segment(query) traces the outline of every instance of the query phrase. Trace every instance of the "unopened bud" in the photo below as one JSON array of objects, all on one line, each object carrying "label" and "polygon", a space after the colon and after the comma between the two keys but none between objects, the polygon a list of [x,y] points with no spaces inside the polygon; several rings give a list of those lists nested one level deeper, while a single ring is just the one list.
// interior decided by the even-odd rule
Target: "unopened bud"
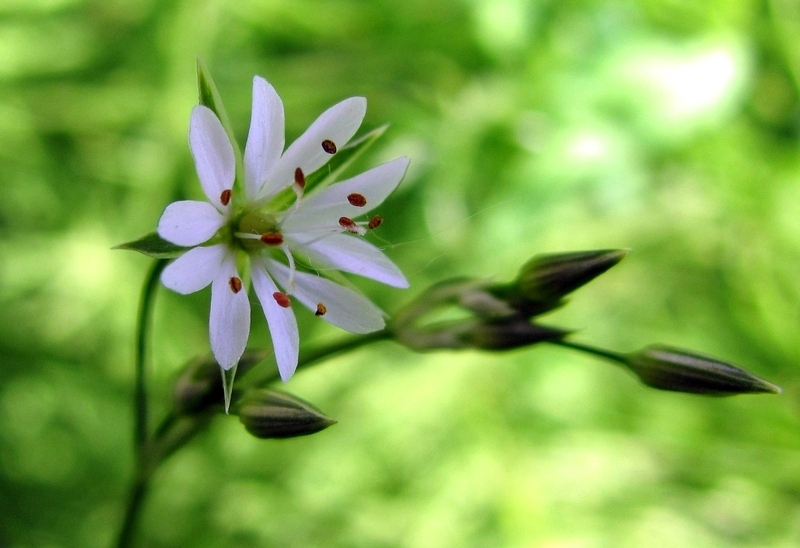
[{"label": "unopened bud", "polygon": [[295,396],[285,393],[267,389],[254,389],[246,392],[235,410],[248,432],[256,437],[269,439],[298,437],[316,433],[336,423],[336,421],[324,415],[321,411],[311,404]]},{"label": "unopened bud", "polygon": [[[179,414],[190,415],[200,413],[215,405],[222,405],[224,401],[224,395],[219,365],[212,356],[202,356],[190,361],[174,384],[173,391],[173,396],[175,411]],[[259,362],[266,358],[269,354],[263,351],[249,351],[244,353],[239,362],[237,368],[239,379]]]},{"label": "unopened bud", "polygon": [[738,367],[711,357],[688,352],[683,350],[660,346],[651,346],[627,357],[627,365],[646,385],[663,390],[722,396],[749,393],[781,393],[780,388]]},{"label": "unopened bud", "polygon": [[560,329],[543,326],[531,323],[527,318],[517,316],[508,320],[495,322],[481,323],[460,337],[467,344],[464,346],[488,350],[506,350],[530,345],[541,342],[559,340],[570,333]]},{"label": "unopened bud", "polygon": [[551,310],[561,305],[563,297],[587,283],[617,264],[626,256],[628,250],[596,250],[535,256],[522,267],[516,280],[508,288],[512,306],[529,315],[537,314]]}]

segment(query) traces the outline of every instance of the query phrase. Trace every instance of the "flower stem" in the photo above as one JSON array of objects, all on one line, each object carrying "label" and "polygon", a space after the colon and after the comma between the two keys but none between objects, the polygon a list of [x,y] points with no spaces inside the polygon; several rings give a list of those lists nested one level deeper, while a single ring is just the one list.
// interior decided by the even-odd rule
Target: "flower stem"
[{"label": "flower stem", "polygon": [[546,341],[548,343],[576,350],[615,362],[620,364],[627,365],[627,357],[623,354],[607,350],[576,342],[559,339],[557,340]]},{"label": "flower stem", "polygon": [[154,301],[159,278],[168,261],[164,260],[157,260],[149,271],[142,289],[137,319],[135,359],[134,424],[135,478],[129,489],[128,501],[124,517],[116,543],[117,548],[125,548],[131,545],[135,528],[149,485],[152,469],[147,463],[148,431],[149,417],[146,378],[146,368],[147,350],[149,343]]},{"label": "flower stem", "polygon": [[142,290],[137,320],[137,339],[135,359],[135,384],[134,405],[135,413],[134,436],[134,445],[137,455],[141,455],[148,438],[148,408],[146,378],[146,365],[147,351],[150,335],[150,325],[152,320],[154,300],[159,278],[168,261],[161,259],[155,262],[149,271]]},{"label": "flower stem", "polygon": [[[302,352],[299,357],[297,369],[306,368],[320,361],[359,347],[376,342],[393,338],[394,334],[388,330],[384,329],[382,330],[360,335],[346,337],[330,343],[317,346]],[[279,379],[279,375],[277,369],[272,368],[267,375],[249,383],[245,382],[249,386],[265,386]]]}]

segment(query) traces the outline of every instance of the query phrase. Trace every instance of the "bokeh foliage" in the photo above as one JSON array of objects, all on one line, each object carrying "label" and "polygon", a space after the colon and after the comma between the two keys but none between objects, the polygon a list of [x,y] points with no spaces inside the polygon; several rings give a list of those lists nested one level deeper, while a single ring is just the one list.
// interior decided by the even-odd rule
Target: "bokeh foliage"
[{"label": "bokeh foliage", "polygon": [[[625,351],[658,341],[719,355],[785,387],[784,396],[711,399],[648,390],[622,370],[559,349],[542,347],[503,354],[443,353],[418,356],[386,342],[300,374],[286,386],[340,422],[317,436],[280,442],[252,439],[232,416],[171,459],[157,476],[142,524],[142,546],[422,547],[795,546],[800,542],[800,342],[800,108],[800,4],[791,0],[534,1],[530,0],[252,0],[199,2],[172,0],[5,0],[0,6],[0,351],[0,546],[94,547],[108,545],[119,521],[131,468],[131,389],[135,302],[148,262],[141,256],[109,249],[150,231],[170,199],[200,195],[186,141],[188,115],[196,101],[195,55],[206,58],[241,140],[246,138],[252,75],[264,75],[285,100],[289,138],[295,137],[326,107],[347,96],[362,94],[370,101],[365,127],[393,124],[359,167],[407,154],[413,165],[401,188],[382,209],[381,243],[413,282],[410,294],[356,281],[388,311],[435,281],[454,274],[508,279],[535,253],[610,247],[632,248],[626,261],[579,293],[551,322],[582,329],[581,339]],[[151,380],[156,414],[168,408],[168,386],[183,362],[207,349],[208,293],[181,298],[165,291],[159,296]],[[308,315],[299,318],[304,342],[337,336]],[[251,346],[267,345],[266,327],[256,314]]]}]

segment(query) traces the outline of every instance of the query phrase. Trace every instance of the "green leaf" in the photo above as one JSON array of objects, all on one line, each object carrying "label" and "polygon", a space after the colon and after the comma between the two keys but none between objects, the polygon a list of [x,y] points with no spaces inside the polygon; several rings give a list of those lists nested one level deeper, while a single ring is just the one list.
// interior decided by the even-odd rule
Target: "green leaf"
[{"label": "green leaf", "polygon": [[234,154],[236,159],[236,186],[241,188],[241,181],[243,181],[243,165],[241,152],[228,116],[223,104],[217,87],[213,80],[207,67],[202,59],[198,56],[197,61],[197,71],[199,102],[210,109],[216,114],[222,125],[234,150]]},{"label": "green leaf", "polygon": [[350,142],[339,150],[331,159],[326,166],[309,175],[306,179],[307,189],[313,188],[318,185],[326,185],[335,182],[344,170],[348,167],[366,150],[375,143],[380,136],[387,130],[389,124],[385,124],[372,130],[355,140]]},{"label": "green leaf", "polygon": [[164,259],[175,258],[190,248],[175,245],[161,238],[155,231],[136,240],[118,245],[112,249],[118,249],[133,250],[154,258]]}]

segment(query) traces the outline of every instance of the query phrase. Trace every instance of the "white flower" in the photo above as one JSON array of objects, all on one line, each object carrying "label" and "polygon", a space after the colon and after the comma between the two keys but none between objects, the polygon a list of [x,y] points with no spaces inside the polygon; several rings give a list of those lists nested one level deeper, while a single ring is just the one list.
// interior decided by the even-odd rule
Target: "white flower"
[{"label": "white flower", "polygon": [[[196,106],[191,115],[189,141],[200,183],[209,201],[178,201],[167,207],[158,224],[158,234],[167,241],[183,246],[195,246],[166,267],[161,278],[166,287],[186,295],[211,285],[210,342],[215,358],[225,371],[236,365],[246,347],[250,326],[250,307],[244,266],[249,262],[253,288],[266,316],[281,378],[288,381],[298,364],[299,336],[292,305],[293,299],[336,326],[355,333],[364,333],[384,328],[383,313],[361,294],[314,274],[297,270],[301,260],[315,270],[335,269],[368,277],[395,287],[408,287],[408,282],[398,268],[377,248],[359,237],[380,223],[380,217],[358,222],[353,220],[379,205],[395,189],[405,174],[409,160],[400,158],[304,197],[305,177],[321,167],[354,136],[366,112],[366,100],[361,97],[348,98],[327,110],[284,152],[284,107],[273,87],[261,77],[254,78],[251,124],[244,156],[244,196],[234,194],[236,163],[234,150],[216,114],[204,105]],[[297,194],[291,207],[276,211],[276,196],[290,187]]]}]

